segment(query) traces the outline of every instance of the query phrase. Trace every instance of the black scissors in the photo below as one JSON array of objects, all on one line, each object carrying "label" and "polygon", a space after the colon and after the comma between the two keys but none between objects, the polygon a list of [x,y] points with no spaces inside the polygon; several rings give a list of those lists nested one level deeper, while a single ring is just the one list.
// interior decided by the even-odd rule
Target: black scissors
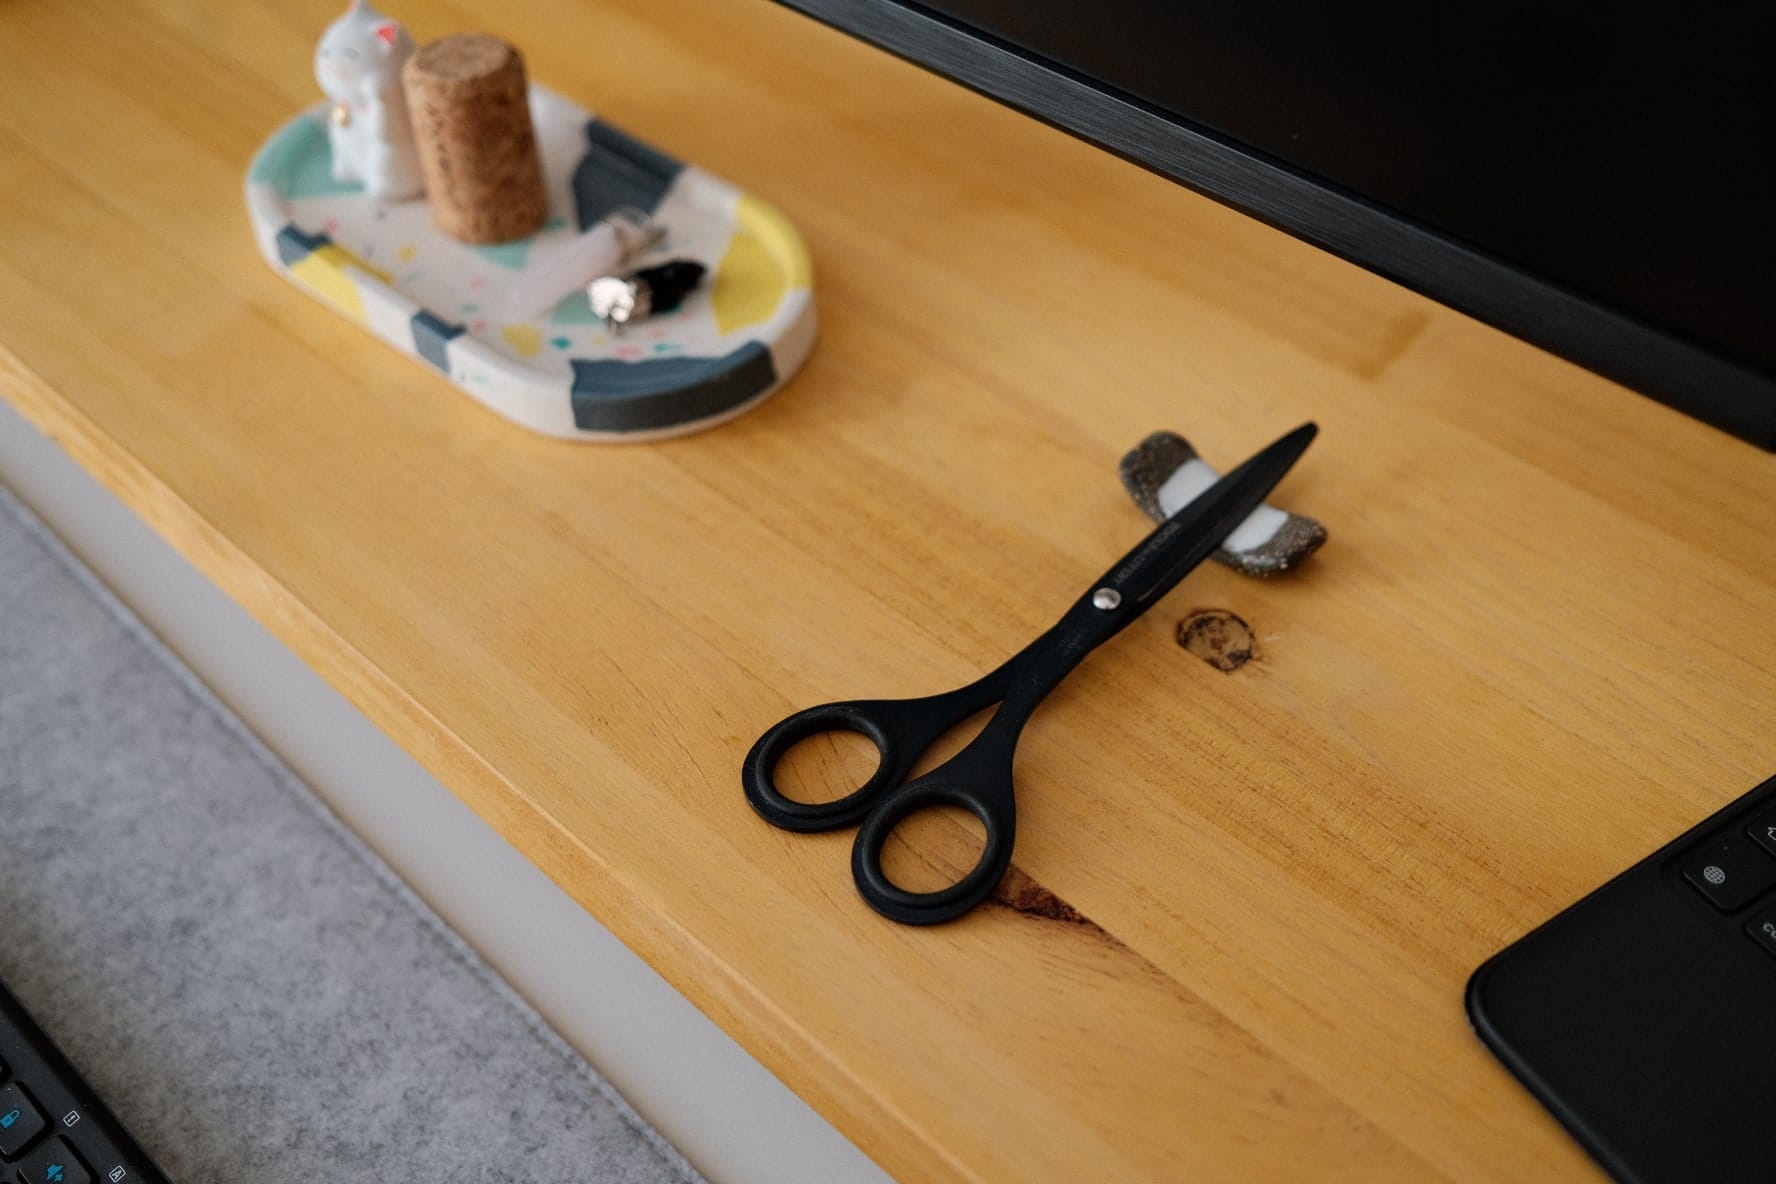
[{"label": "black scissors", "polygon": [[[958,918],[990,895],[1011,862],[1015,824],[1013,759],[1020,732],[1038,705],[1090,653],[1154,605],[1254,511],[1312,441],[1318,429],[1310,422],[1286,435],[1224,477],[1161,524],[1087,591],[1057,624],[995,670],[967,687],[922,699],[837,701],[796,712],[766,731],[746,756],[741,775],[749,803],[769,823],[793,831],[815,833],[861,823],[853,848],[852,871],[860,895],[878,913],[905,924],[934,924]],[[985,827],[985,845],[975,867],[949,888],[911,893],[885,876],[880,857],[889,834],[914,812],[941,806],[959,807],[973,813]],[[812,736],[835,731],[857,732],[874,742],[881,756],[876,772],[858,790],[832,801],[812,805],[787,798],[775,786],[776,765],[793,745]],[[905,779],[925,751],[951,728],[993,704],[999,704],[985,726],[966,746],[938,767],[912,781]]]}]

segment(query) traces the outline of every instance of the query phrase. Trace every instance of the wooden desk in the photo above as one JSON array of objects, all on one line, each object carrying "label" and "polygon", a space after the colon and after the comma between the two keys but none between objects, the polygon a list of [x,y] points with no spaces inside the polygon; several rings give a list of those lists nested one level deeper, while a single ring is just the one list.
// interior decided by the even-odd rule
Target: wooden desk
[{"label": "wooden desk", "polygon": [[[903,1180],[1550,1180],[1594,1177],[1586,1159],[1469,1035],[1461,987],[1482,958],[1775,769],[1776,559],[1771,457],[761,0],[556,0],[499,12],[411,0],[398,13],[421,40],[488,21],[528,51],[534,77],[777,203],[806,230],[815,256],[824,336],[807,370],[766,406],[715,432],[666,444],[615,448],[556,443],[515,429],[287,285],[255,257],[239,192],[246,161],[272,128],[315,97],[308,56],[334,2],[94,6],[18,0],[0,16],[0,390],[760,1058]],[[932,932],[883,923],[853,897],[845,836],[785,836],[750,815],[736,773],[752,737],[790,708],[842,695],[915,694],[954,685],[1019,647],[1146,527],[1115,480],[1116,458],[1151,429],[1180,428],[1223,465],[1307,417],[1324,435],[1276,500],[1328,522],[1333,540],[1300,576],[1265,584],[1206,569],[1084,667],[1038,716],[1020,757],[1020,869],[1084,920],[996,907]],[[1202,605],[1237,611],[1258,632],[1260,658],[1228,676],[1177,647],[1176,622]],[[944,859],[954,835],[928,828],[902,856]]]}]

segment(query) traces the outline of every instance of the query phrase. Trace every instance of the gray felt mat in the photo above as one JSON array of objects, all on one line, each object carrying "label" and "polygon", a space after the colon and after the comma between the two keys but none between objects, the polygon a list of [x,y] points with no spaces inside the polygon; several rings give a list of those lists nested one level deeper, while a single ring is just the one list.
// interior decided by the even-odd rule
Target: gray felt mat
[{"label": "gray felt mat", "polygon": [[323,1180],[395,1182],[596,1181],[618,1184],[682,1184],[701,1178],[325,808],[0,489],[0,976],[22,999],[176,1182],[270,1183]]}]

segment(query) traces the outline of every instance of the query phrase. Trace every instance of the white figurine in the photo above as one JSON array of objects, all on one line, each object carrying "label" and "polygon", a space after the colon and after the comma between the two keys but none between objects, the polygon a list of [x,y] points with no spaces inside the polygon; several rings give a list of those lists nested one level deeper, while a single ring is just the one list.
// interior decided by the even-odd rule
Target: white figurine
[{"label": "white figurine", "polygon": [[414,51],[413,41],[399,24],[374,11],[364,0],[354,0],[349,10],[327,28],[316,49],[315,77],[332,104],[328,125],[333,180],[340,182],[362,181],[370,197],[394,202],[420,196],[424,185],[401,82],[401,69]]}]

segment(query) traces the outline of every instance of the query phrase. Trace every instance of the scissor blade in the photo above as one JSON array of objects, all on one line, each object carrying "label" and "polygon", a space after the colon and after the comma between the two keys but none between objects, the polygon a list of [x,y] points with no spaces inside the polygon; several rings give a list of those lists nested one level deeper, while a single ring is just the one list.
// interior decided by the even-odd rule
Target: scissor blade
[{"label": "scissor blade", "polygon": [[1268,494],[1283,478],[1317,435],[1317,426],[1309,422],[1288,433],[1237,467],[1162,523],[1113,570],[1101,586],[1114,587],[1124,598],[1144,605],[1164,595],[1208,556],[1261,505]]}]

